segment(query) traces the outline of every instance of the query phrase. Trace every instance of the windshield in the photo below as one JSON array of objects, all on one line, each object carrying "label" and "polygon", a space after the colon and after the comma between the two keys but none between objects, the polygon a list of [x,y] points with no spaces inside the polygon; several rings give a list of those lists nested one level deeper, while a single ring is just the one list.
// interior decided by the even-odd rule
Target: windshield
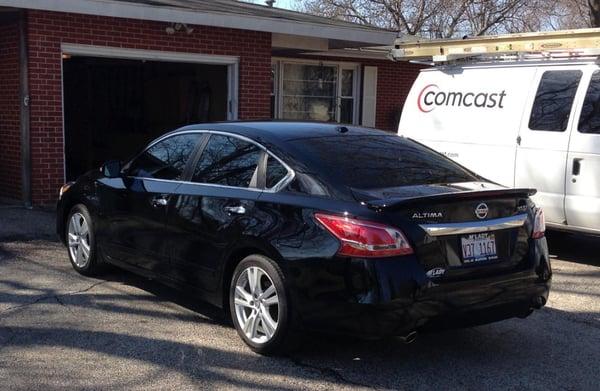
[{"label": "windshield", "polygon": [[318,137],[298,139],[291,141],[296,147],[306,153],[313,162],[319,166],[319,170],[323,172],[330,178],[352,188],[363,189],[372,189],[415,185],[438,184],[479,181],[478,177],[451,160],[413,141],[394,135],[365,135],[357,136],[341,135],[337,136]]}]

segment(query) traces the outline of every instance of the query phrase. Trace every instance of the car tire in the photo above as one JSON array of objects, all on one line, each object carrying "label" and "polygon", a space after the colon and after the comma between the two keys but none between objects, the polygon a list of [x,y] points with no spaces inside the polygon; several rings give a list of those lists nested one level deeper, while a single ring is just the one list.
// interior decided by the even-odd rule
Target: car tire
[{"label": "car tire", "polygon": [[[285,285],[285,278],[278,264],[271,259],[261,255],[249,255],[236,266],[230,286],[229,301],[232,321],[239,335],[246,344],[256,353],[267,355],[284,353],[296,346],[298,338],[292,331],[292,315],[289,297]],[[252,275],[256,282],[252,288]],[[240,288],[245,291],[240,293]]]},{"label": "car tire", "polygon": [[82,204],[78,204],[73,207],[69,213],[65,225],[65,240],[71,265],[79,273],[86,276],[94,276],[99,274],[103,269],[103,264],[97,252],[95,237],[94,223],[88,209]]}]

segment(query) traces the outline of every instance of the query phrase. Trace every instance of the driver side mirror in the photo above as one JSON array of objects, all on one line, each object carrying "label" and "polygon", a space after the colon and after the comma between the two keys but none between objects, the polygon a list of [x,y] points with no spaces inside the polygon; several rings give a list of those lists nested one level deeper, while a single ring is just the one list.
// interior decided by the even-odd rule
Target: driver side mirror
[{"label": "driver side mirror", "polygon": [[121,176],[122,165],[120,161],[116,160],[112,160],[105,162],[101,167],[101,171],[104,176],[108,178],[116,178]]}]

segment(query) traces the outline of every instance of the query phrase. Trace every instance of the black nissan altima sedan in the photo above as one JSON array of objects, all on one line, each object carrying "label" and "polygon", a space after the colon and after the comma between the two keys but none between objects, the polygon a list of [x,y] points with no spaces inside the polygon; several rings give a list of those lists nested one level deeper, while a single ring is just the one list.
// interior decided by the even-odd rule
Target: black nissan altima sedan
[{"label": "black nissan altima sedan", "polygon": [[282,351],[307,330],[352,334],[367,338],[395,335],[411,340],[417,331],[453,327],[464,327],[515,317],[525,317],[546,303],[552,275],[545,236],[544,215],[529,198],[535,190],[505,188],[486,180],[440,154],[412,140],[376,130],[332,124],[291,122],[237,122],[187,126],[156,139],[125,165],[113,160],[61,188],[57,212],[57,231],[67,248],[72,267],[81,274],[94,275],[108,263],[161,281],[229,311],[238,334],[251,349],[264,354]]}]

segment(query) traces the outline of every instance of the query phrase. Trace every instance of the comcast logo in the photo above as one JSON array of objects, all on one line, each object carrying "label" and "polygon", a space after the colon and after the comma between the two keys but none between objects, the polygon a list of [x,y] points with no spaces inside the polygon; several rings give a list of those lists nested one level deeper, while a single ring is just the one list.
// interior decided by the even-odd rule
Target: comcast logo
[{"label": "comcast logo", "polygon": [[498,108],[503,109],[504,99],[507,95],[505,91],[489,93],[490,92],[471,92],[445,91],[441,89],[435,84],[428,84],[422,89],[418,95],[417,105],[419,110],[424,113],[430,112],[439,106],[464,107],[486,108],[489,109]]}]

